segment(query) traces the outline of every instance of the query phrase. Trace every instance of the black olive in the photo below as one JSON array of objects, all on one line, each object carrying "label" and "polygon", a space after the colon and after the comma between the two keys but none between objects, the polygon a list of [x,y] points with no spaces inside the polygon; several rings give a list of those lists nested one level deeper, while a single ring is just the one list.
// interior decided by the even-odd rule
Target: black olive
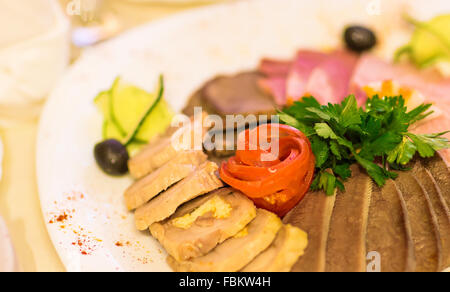
[{"label": "black olive", "polygon": [[344,34],[345,40],[347,47],[351,50],[359,53],[370,50],[376,45],[377,41],[376,37],[373,31],[367,28],[360,26],[351,26],[346,29]]},{"label": "black olive", "polygon": [[110,139],[97,144],[94,150],[94,155],[97,163],[102,170],[106,173],[110,175],[117,176],[126,174],[128,171],[128,165],[129,155],[127,150],[125,146],[120,142],[114,139]]}]

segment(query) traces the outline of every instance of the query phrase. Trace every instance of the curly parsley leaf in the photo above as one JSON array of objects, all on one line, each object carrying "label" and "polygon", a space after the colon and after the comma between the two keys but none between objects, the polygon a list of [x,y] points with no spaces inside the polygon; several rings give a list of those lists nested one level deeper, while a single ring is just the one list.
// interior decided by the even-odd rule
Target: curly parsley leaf
[{"label": "curly parsley leaf", "polygon": [[431,113],[431,104],[423,104],[408,112],[405,100],[400,96],[380,98],[376,95],[366,101],[365,108],[359,107],[355,96],[351,95],[345,99],[342,103],[336,104],[321,105],[314,97],[305,97],[280,113],[280,119],[283,123],[293,126],[306,134],[310,140],[316,160],[316,176],[312,185],[312,190],[323,190],[329,195],[334,194],[337,188],[344,190],[344,183],[351,175],[350,165],[357,163],[363,167],[369,175],[379,186],[383,186],[387,180],[396,178],[397,174],[388,170],[388,166],[396,170],[407,170],[406,166],[414,157],[416,153],[425,158],[433,156],[437,151],[449,148],[449,141],[443,137],[447,132],[427,135],[409,133],[408,129],[413,124],[428,117]]}]

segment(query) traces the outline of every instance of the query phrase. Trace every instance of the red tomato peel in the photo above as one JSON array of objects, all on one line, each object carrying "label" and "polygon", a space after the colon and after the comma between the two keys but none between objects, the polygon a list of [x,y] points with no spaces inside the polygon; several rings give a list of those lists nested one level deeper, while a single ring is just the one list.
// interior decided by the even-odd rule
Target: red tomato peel
[{"label": "red tomato peel", "polygon": [[[232,187],[241,191],[254,201],[257,206],[273,212],[282,217],[286,214],[301,201],[309,190],[313,179],[315,167],[315,158],[312,151],[310,142],[304,134],[298,130],[287,125],[275,124],[268,124],[252,130],[247,130],[240,136],[238,145],[244,148],[237,151],[236,156],[221,165],[220,172],[221,179]],[[259,143],[265,139],[267,148],[262,150]],[[264,157],[273,159],[267,162]],[[254,145],[257,140],[259,145]]]}]

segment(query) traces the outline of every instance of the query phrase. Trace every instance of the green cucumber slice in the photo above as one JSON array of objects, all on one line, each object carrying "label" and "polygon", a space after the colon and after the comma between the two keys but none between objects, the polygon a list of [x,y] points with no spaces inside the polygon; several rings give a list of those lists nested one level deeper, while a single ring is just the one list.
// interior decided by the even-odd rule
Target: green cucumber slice
[{"label": "green cucumber slice", "polygon": [[[158,94],[149,106],[145,110],[133,128],[134,130],[129,133],[125,141],[124,145],[128,145],[130,143],[136,138],[142,127],[148,120],[153,121],[153,119],[149,119],[151,115],[155,110],[158,106],[163,105],[161,102],[163,97],[164,91],[164,80],[161,74],[159,81],[159,87]],[[160,123],[153,123],[153,127],[157,129],[162,129],[166,130],[169,125],[171,121],[169,118],[168,120]],[[168,125],[161,126],[165,124]]]},{"label": "green cucumber slice", "polygon": [[163,99],[164,88],[162,75],[160,78],[160,87],[157,95],[148,93],[141,89],[121,82],[120,78],[116,79],[110,90],[100,92],[94,100],[95,104],[104,117],[104,121],[102,133],[103,139],[115,139],[122,142],[127,148],[130,154],[136,153],[153,138],[158,135],[163,133],[170,125],[174,113]]},{"label": "green cucumber slice", "polygon": [[[117,128],[113,131],[119,133],[121,137],[125,137],[126,133],[117,121],[113,113],[112,93],[117,86],[120,82],[120,78],[116,78],[110,90],[100,92],[94,100],[94,102],[97,107],[104,116],[105,121],[108,121],[108,126],[103,126],[108,128],[112,127]],[[111,129],[107,131],[112,131]],[[104,132],[105,135],[105,129]]]},{"label": "green cucumber slice", "polygon": [[115,139],[119,141],[121,141],[124,139],[125,135],[122,134],[118,129],[111,121],[105,120],[103,126],[103,135],[102,135],[104,140],[111,139]]},{"label": "green cucumber slice", "polygon": [[[116,87],[112,90],[112,118],[117,121],[118,126],[123,129],[128,136],[133,134],[133,140],[136,139],[145,141],[149,141],[156,136],[164,132],[170,124],[174,114],[166,102],[162,100],[162,96],[160,97],[149,93],[139,88],[119,82]],[[151,106],[151,111],[148,110]]]},{"label": "green cucumber slice", "polygon": [[416,28],[409,46],[410,51],[402,52],[408,54],[417,65],[422,68],[430,66],[442,60],[450,60],[450,14],[438,16],[428,22],[419,22],[412,19],[408,20],[417,27]]}]

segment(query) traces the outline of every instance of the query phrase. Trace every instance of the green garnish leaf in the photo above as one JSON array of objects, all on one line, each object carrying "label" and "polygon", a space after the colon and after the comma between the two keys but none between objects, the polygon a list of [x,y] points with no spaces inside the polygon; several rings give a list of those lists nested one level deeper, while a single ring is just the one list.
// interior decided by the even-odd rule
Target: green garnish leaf
[{"label": "green garnish leaf", "polygon": [[330,151],[327,143],[325,140],[321,139],[317,136],[312,136],[311,141],[312,150],[315,156],[316,160],[316,167],[318,167],[319,168],[323,166],[328,159],[330,154]]},{"label": "green garnish leaf", "polygon": [[367,100],[365,108],[359,107],[355,96],[351,95],[339,104],[322,105],[313,97],[306,97],[279,113],[281,122],[288,124],[304,132],[311,141],[312,149],[316,158],[316,176],[311,187],[314,190],[324,190],[327,195],[333,195],[337,189],[345,190],[344,183],[352,175],[350,167],[354,162],[364,168],[377,185],[382,186],[390,179],[394,179],[399,175],[389,170],[407,170],[406,166],[414,157],[417,152],[424,158],[431,157],[440,150],[449,148],[450,144],[444,136],[447,132],[427,135],[410,133],[408,130],[412,124],[424,119],[430,115],[430,104],[423,104],[408,112],[405,101],[402,96],[398,96],[381,98],[376,95]]}]

